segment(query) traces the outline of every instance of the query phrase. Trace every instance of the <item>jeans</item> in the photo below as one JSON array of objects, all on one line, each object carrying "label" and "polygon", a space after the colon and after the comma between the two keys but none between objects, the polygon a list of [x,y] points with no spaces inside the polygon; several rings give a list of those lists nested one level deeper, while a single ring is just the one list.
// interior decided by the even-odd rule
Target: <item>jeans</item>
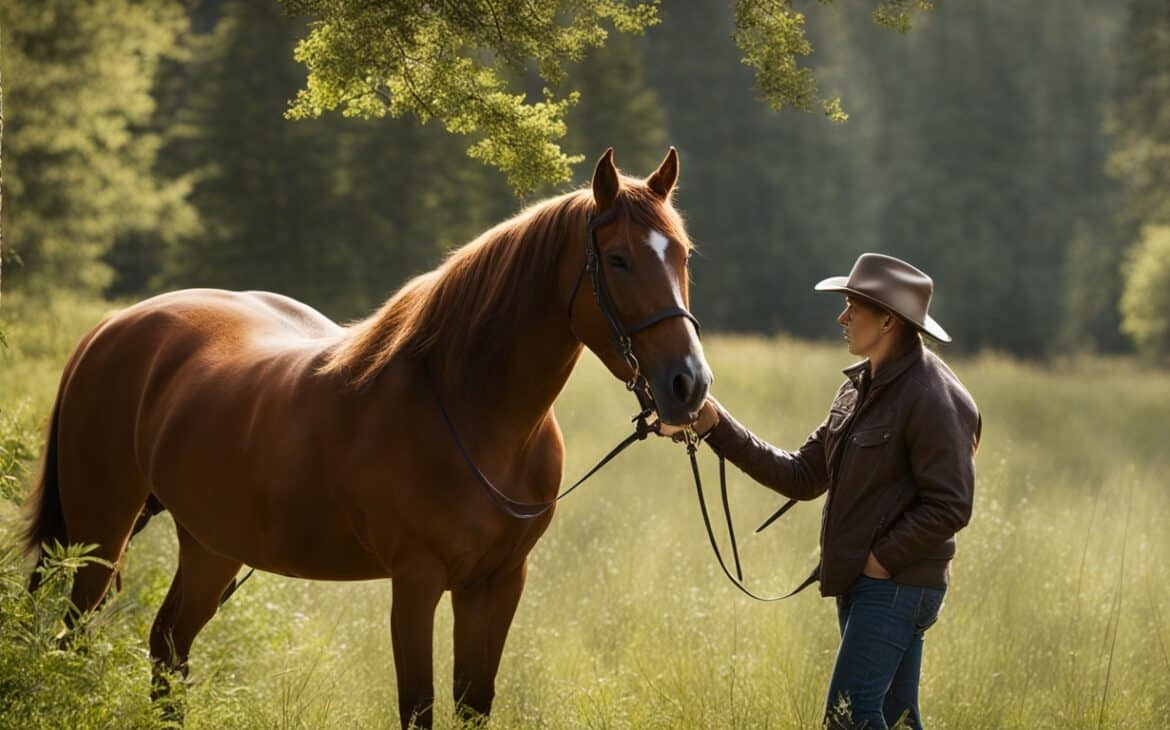
[{"label": "jeans", "polygon": [[[863,728],[873,730],[890,728],[908,710],[905,723],[917,730],[922,728],[918,705],[918,686],[921,667],[924,633],[938,618],[946,589],[900,584],[891,579],[878,579],[861,574],[851,585],[846,595],[837,597],[838,617],[842,638],[831,680],[826,705],[826,719],[828,728]],[[834,711],[842,696],[848,700],[852,716]]]}]

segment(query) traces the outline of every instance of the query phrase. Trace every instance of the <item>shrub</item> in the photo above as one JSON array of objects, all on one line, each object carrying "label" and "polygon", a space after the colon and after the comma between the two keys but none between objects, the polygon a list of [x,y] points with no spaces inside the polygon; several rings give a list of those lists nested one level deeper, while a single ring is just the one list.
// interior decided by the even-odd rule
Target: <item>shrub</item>
[{"label": "shrub", "polygon": [[1170,226],[1150,226],[1144,229],[1142,238],[1130,251],[1124,266],[1124,288],[1120,304],[1122,316],[1122,329],[1130,337],[1141,352],[1160,361],[1170,355]]}]

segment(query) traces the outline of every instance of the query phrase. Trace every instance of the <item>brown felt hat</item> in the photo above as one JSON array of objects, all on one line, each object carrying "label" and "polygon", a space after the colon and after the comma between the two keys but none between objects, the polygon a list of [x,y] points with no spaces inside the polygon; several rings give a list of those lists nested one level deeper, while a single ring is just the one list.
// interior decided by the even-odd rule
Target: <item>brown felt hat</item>
[{"label": "brown felt hat", "polygon": [[815,285],[814,290],[841,292],[857,295],[873,302],[901,316],[932,337],[943,342],[951,342],[951,337],[927,312],[933,294],[933,280],[924,272],[905,261],[894,257],[876,253],[863,253],[855,262],[848,276],[837,276],[826,278]]}]

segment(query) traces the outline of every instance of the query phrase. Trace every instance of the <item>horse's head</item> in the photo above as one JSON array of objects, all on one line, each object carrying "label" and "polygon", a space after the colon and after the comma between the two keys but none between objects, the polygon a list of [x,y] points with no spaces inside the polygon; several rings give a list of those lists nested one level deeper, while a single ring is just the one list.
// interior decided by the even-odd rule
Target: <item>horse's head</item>
[{"label": "horse's head", "polygon": [[[649,387],[662,422],[678,426],[693,421],[705,399],[713,377],[700,344],[697,328],[689,312],[688,260],[692,249],[680,216],[670,203],[670,196],[679,175],[678,152],[672,147],[656,171],[643,181],[618,175],[610,147],[598,161],[593,176],[592,241],[586,231],[586,264],[570,297],[571,326],[581,341],[599,357],[616,377],[628,382],[640,375]],[[632,358],[622,351],[629,348]]]}]

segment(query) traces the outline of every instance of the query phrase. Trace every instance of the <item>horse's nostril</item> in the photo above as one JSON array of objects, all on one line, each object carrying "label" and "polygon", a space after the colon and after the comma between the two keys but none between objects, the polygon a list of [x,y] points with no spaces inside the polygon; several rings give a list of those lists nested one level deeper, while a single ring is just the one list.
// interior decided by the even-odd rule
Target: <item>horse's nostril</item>
[{"label": "horse's nostril", "polygon": [[673,392],[678,402],[683,403],[688,403],[693,392],[695,381],[692,375],[686,372],[681,372],[674,377],[672,384]]}]

